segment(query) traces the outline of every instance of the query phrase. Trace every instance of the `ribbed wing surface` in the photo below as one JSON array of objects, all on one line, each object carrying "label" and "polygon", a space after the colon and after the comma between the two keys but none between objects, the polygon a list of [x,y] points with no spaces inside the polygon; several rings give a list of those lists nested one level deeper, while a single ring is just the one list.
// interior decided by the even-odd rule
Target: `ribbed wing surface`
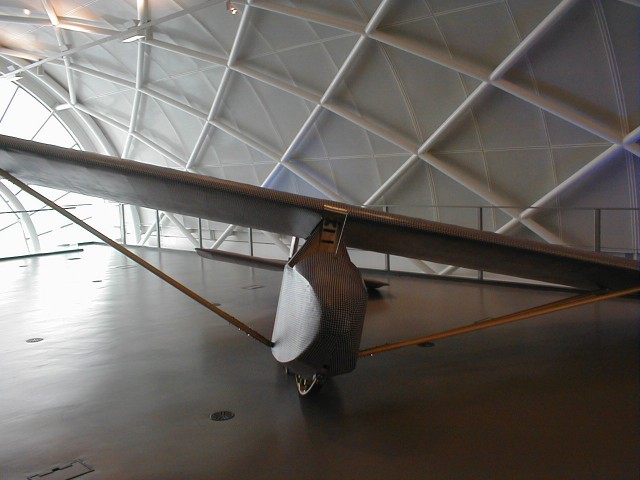
[{"label": "ribbed wing surface", "polygon": [[305,238],[310,235],[320,219],[326,204],[349,211],[343,239],[349,247],[385,253],[589,289],[622,288],[640,284],[640,272],[637,262],[538,242],[528,241],[451,225],[376,211],[258,187],[131,161],[0,136],[0,168],[27,183],[52,187],[126,203],[245,226]]}]

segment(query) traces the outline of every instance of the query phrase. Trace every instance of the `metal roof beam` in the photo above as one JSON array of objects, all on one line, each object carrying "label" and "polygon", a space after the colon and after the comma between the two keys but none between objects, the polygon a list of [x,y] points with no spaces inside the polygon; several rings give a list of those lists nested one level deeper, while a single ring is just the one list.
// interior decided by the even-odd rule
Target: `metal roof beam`
[{"label": "metal roof beam", "polygon": [[[235,38],[228,62],[226,70],[210,111],[207,121],[212,122],[217,109],[218,97],[226,86],[231,69],[296,96],[305,100],[316,103],[316,106],[288,146],[282,156],[273,158],[277,163],[263,183],[263,186],[273,181],[281,166],[283,166],[326,196],[331,199],[345,201],[342,197],[321,182],[307,174],[297,166],[289,163],[290,157],[296,146],[304,137],[308,131],[313,125],[321,110],[319,106],[331,95],[353,62],[357,52],[361,49],[363,38],[360,38],[339,70],[322,97],[318,98],[317,95],[268,76],[247,67],[235,66],[238,46],[246,27],[244,22],[248,22],[249,10],[252,6],[290,15],[295,12],[314,17],[314,19],[306,18],[310,21],[320,21],[319,16],[288,7],[281,6],[257,0],[247,2],[247,8],[243,14],[243,18]],[[189,167],[193,164],[201,148],[207,132],[203,129],[187,165]],[[234,226],[230,225],[219,240],[215,242],[213,248],[218,248],[224,240],[233,230]],[[389,0],[384,0],[378,11],[388,8]],[[334,23],[334,19],[322,18],[323,22],[330,21],[331,25],[340,28]]]},{"label": "metal roof beam", "polygon": [[[71,46],[67,42],[62,31],[58,28],[60,21],[53,6],[49,0],[40,0],[54,29],[54,33],[61,52],[67,52]],[[69,103],[74,106],[77,102],[76,89],[72,71],[70,69],[70,55],[66,55],[62,57],[64,62],[67,81],[67,88],[69,95]]]},{"label": "metal roof beam", "polygon": [[[279,161],[282,156],[254,139],[224,123],[213,119],[210,124],[251,148],[261,153],[275,162]],[[319,180],[310,176],[299,168],[292,166],[289,170],[334,201],[348,201]],[[192,115],[206,122],[205,114],[164,95],[143,87],[140,92]],[[83,73],[130,88],[135,88],[134,83],[105,73],[83,67],[73,66],[74,69]],[[139,140],[169,159],[175,164],[185,168],[182,160],[158,145],[136,133],[132,133],[132,137]],[[106,117],[101,116],[81,105],[82,110],[95,117],[123,131],[129,131],[124,125],[112,120],[107,121]]]},{"label": "metal roof beam", "polygon": [[[174,98],[156,91],[147,87],[141,87],[140,92],[145,95],[171,106],[181,111],[204,121],[206,121],[206,113],[203,112],[181,102]],[[133,90],[137,89],[135,81],[127,80],[119,76],[81,66],[73,63],[70,68],[75,71],[81,73]],[[58,61],[54,61],[50,65],[59,66],[64,66]]]},{"label": "metal roof beam", "polygon": [[224,73],[213,100],[207,119],[193,148],[190,156],[186,164],[185,169],[193,168],[194,164],[198,161],[205,140],[210,130],[211,122],[217,114],[223,98],[223,94],[230,80],[231,75],[231,67],[236,62],[239,47],[245,34],[251,13],[251,2],[248,2],[244,11],[230,51]]},{"label": "metal roof beam", "polygon": [[[540,211],[541,208],[580,182],[622,150],[622,147],[618,145],[612,145],[584,166],[543,196],[536,201],[529,207],[523,210],[518,217],[510,220],[495,232],[501,234],[506,234],[522,222],[528,222],[531,217]],[[458,269],[458,267],[448,266],[439,273],[439,275],[446,275]]]},{"label": "metal roof beam", "polygon": [[[333,95],[362,51],[365,43],[365,36],[360,36],[329,84],[321,97],[298,87],[294,87],[248,68],[242,67],[243,73],[265,83],[316,104],[312,111],[278,160],[278,163],[266,178],[264,183],[271,182],[282,165],[309,183],[309,178],[299,167],[289,164],[293,153],[314,125],[321,112],[323,104]],[[376,28],[391,4],[391,0],[383,0],[365,28],[366,32]],[[311,185],[329,198],[345,200],[332,190],[314,180]]]},{"label": "metal roof beam", "polygon": [[222,66],[227,66],[228,58],[221,57],[201,52],[162,41],[154,39],[141,39],[142,42],[150,46],[186,56],[202,61]]},{"label": "metal roof beam", "polygon": [[234,71],[273,87],[291,94],[307,101],[314,103],[320,103],[321,97],[300,87],[295,86],[267,75],[252,68],[241,65],[235,65],[229,68]]},{"label": "metal roof beam", "polygon": [[[71,110],[85,126],[90,132],[98,143],[104,153],[108,155],[116,155],[116,151],[111,142],[107,139],[102,131],[95,122],[91,116],[79,110],[75,106],[71,106]],[[51,93],[54,97],[59,99],[64,104],[68,105],[69,101],[68,92],[63,87],[48,76],[38,76],[32,70],[28,70],[24,73]],[[26,62],[17,59],[11,61],[18,66],[23,66]]]},{"label": "metal roof beam", "polygon": [[529,50],[545,36],[559,20],[563,18],[580,0],[563,0],[515,47],[491,73],[489,77],[489,81],[494,81],[503,77],[507,71],[523,58]]},{"label": "metal roof beam", "polygon": [[[142,90],[144,82],[145,72],[145,61],[146,47],[142,42],[138,42],[137,49],[137,53],[136,74],[134,102],[132,107],[127,135],[121,156],[124,158],[128,157],[131,147],[134,133],[136,129],[140,112],[142,97]],[[141,29],[140,31],[147,32],[144,26],[147,21],[147,0],[137,0],[137,16],[138,24]]]},{"label": "metal roof beam", "polygon": [[[77,72],[116,84],[133,90],[135,89],[135,81],[125,79],[120,75],[116,75],[107,73],[103,70],[96,70],[77,64],[71,64],[69,68]],[[58,60],[55,60],[49,63],[52,66],[65,67],[64,63]]]},{"label": "metal roof beam", "polygon": [[[275,162],[279,162],[281,155],[268,148],[254,139],[224,123],[213,119],[209,123],[249,147],[261,153]],[[206,114],[181,103],[174,99],[146,88],[141,88],[140,92],[174,107],[184,112],[192,115],[206,122]],[[306,182],[332,199],[338,201],[347,201],[316,178],[310,176],[298,168],[293,167],[289,169]],[[102,72],[78,66],[71,67],[82,73],[106,80],[131,89],[135,88],[134,82],[130,81]],[[168,158],[174,163],[184,168],[184,164],[176,155],[171,153],[138,134],[132,133],[133,138],[136,138]],[[107,117],[99,116],[85,107],[81,107],[83,111],[105,122]],[[118,122],[112,120],[107,123],[125,132],[126,127]]]},{"label": "metal roof beam", "polygon": [[[456,182],[462,185],[490,203],[496,206],[513,218],[518,218],[520,213],[518,209],[510,208],[501,206],[514,204],[509,198],[491,191],[472,177],[427,152],[417,153],[418,148],[409,144],[409,142],[390,130],[358,116],[342,107],[334,105],[326,105],[330,110],[366,130],[402,148],[409,153],[417,155],[428,164],[440,171]],[[534,221],[530,220],[522,224],[549,242],[559,244],[563,243],[561,239]]]},{"label": "metal roof beam", "polygon": [[78,21],[74,21],[62,20],[61,18],[57,26],[57,27],[61,29],[79,32],[83,33],[94,34],[105,36],[109,36],[120,33],[118,30],[108,29],[91,25]]},{"label": "metal roof beam", "polygon": [[[578,0],[565,0],[552,10],[548,16],[536,27],[527,36],[488,76],[488,80],[496,80],[502,77],[510,68],[524,57],[530,48],[543,38],[550,28],[568,12]],[[452,112],[418,149],[419,154],[427,152],[444,134],[452,126],[478,102],[480,98],[490,90],[491,85],[490,81],[483,80],[481,84]],[[410,170],[412,166],[416,164],[418,157],[413,154],[403,165],[380,186],[367,200],[363,205],[370,205],[374,203],[399,181],[403,178],[404,174]],[[467,64],[454,63],[444,58],[441,54],[435,55],[432,50],[424,49],[423,52],[429,52],[428,59],[448,68],[464,73],[458,69],[467,68]],[[382,33],[377,39],[409,53],[414,53],[414,48],[422,48],[417,44],[408,44],[412,48],[403,48],[392,35]],[[376,39],[376,34],[371,37]]]},{"label": "metal roof beam", "polygon": [[46,26],[50,26],[51,23],[48,17],[44,16],[34,16],[36,15],[28,16],[0,15],[0,23],[7,23],[24,24]]},{"label": "metal roof beam", "polygon": [[[59,59],[67,55],[72,55],[109,42],[122,40],[134,34],[141,28],[137,25],[127,29],[88,43],[74,47],[66,51],[51,55],[36,62],[22,66],[11,73],[16,74],[26,70],[34,69],[38,66],[53,60]],[[146,22],[145,27],[151,27],[163,24],[187,15],[193,14],[199,11],[217,4],[217,3],[208,0],[189,7],[185,7],[181,10],[163,17]]]},{"label": "metal roof beam", "polygon": [[181,102],[174,98],[158,92],[147,87],[143,87],[140,89],[140,93],[173,107],[183,112],[202,120],[206,120],[206,114],[203,112]]},{"label": "metal roof beam", "polygon": [[[604,125],[596,120],[585,115],[576,109],[557,100],[540,96],[540,95],[514,83],[501,78],[491,79],[492,74],[480,67],[473,65],[468,62],[453,59],[435,48],[420,43],[398,38],[391,34],[379,32],[374,32],[369,37],[391,46],[420,57],[462,74],[472,77],[489,84],[526,102],[558,117],[611,143],[622,144],[622,139],[610,126]],[[571,7],[574,0],[567,0],[568,6],[561,9],[557,6],[558,15],[564,14],[565,10]],[[504,67],[499,66],[499,73],[504,74],[509,64],[515,61],[515,57],[507,61]],[[550,29],[550,25],[546,25],[540,31],[539,35],[541,36]],[[635,147],[631,146],[624,147],[636,155]],[[532,44],[538,41],[540,37],[536,35],[531,41]]]},{"label": "metal roof beam", "polygon": [[39,61],[42,57],[32,52],[28,52],[14,49],[10,48],[0,47],[0,55],[4,55],[8,56],[27,60],[32,61]]},{"label": "metal roof beam", "polygon": [[59,23],[59,19],[54,9],[49,0],[41,0],[41,2],[46,13],[49,18],[50,22],[53,26],[57,26]]},{"label": "metal roof beam", "polygon": [[[363,26],[359,24],[338,19],[327,15],[323,15],[318,13],[274,3],[266,0],[255,0],[248,2],[246,4],[256,8],[302,20],[354,33],[362,34],[364,31]],[[246,2],[236,1],[240,4]]]},{"label": "metal roof beam", "polygon": [[195,238],[189,230],[185,228],[185,226],[178,219],[175,215],[169,212],[164,212],[166,216],[178,229],[187,240],[196,248],[200,246],[199,240]]},{"label": "metal roof beam", "polygon": [[372,39],[384,44],[391,46],[412,55],[419,57],[446,68],[471,77],[481,81],[489,81],[489,74],[485,68],[475,65],[470,62],[452,58],[447,54],[426,44],[402,38],[386,32],[377,31],[367,35]]},{"label": "metal roof beam", "polygon": [[[132,135],[135,139],[141,142],[161,155],[180,168],[184,168],[184,161],[171,152],[162,147],[139,133],[133,131]],[[110,118],[92,110],[86,106],[79,103],[75,105],[77,109],[98,120],[126,133],[129,129],[127,125],[121,123],[112,118]]]},{"label": "metal roof beam", "polygon": [[160,216],[156,216],[156,218],[152,224],[151,224],[138,243],[138,246],[142,246],[146,244],[150,238],[153,233],[157,231],[159,225],[161,226],[164,221],[165,223],[168,218],[164,212]]},{"label": "metal roof beam", "polygon": [[[97,22],[93,22],[82,19],[70,18],[56,15],[58,28],[86,33],[104,35],[112,35],[120,33],[119,31],[102,27]],[[54,26],[49,16],[42,16],[35,14],[27,16],[0,15],[0,23],[7,23],[46,26]]]},{"label": "metal roof beam", "polygon": [[612,158],[623,149],[617,145],[612,145],[570,176],[532,204],[530,208],[525,209],[521,214],[521,218],[529,218],[540,208],[544,206],[583,180],[601,166]]}]

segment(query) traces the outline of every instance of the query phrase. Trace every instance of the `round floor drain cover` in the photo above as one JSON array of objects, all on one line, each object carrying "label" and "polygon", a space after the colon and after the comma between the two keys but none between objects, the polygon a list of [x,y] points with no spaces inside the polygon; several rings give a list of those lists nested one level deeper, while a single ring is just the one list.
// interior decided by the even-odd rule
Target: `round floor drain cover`
[{"label": "round floor drain cover", "polygon": [[28,343],[36,343],[44,340],[42,339],[44,338],[31,338],[25,341]]},{"label": "round floor drain cover", "polygon": [[234,413],[230,411],[219,411],[212,414],[211,413],[210,419],[214,421],[226,421],[231,419],[235,417]]}]

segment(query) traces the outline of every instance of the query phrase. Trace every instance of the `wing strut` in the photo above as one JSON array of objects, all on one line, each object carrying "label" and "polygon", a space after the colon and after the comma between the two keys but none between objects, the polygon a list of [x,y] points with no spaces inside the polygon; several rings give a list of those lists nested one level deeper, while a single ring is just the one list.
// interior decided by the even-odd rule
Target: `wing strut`
[{"label": "wing strut", "polygon": [[359,357],[371,356],[375,354],[455,336],[530,318],[589,304],[640,292],[640,286],[612,291],[597,291],[579,295],[502,316],[481,321],[468,325],[425,336],[411,340],[383,345],[359,351]]},{"label": "wing strut", "polygon": [[266,346],[272,347],[274,343],[239,320],[213,304],[204,298],[160,270],[131,251],[100,232],[41,194],[0,168],[0,175],[12,183],[47,205],[109,245],[140,265],[144,268],[216,314],[245,333]]}]

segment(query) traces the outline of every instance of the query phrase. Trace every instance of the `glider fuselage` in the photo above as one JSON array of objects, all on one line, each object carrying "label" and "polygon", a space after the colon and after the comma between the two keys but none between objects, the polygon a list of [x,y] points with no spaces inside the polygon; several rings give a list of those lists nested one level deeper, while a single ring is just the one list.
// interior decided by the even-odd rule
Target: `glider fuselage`
[{"label": "glider fuselage", "polygon": [[297,380],[338,375],[352,371],[356,367],[368,296],[366,288],[359,270],[350,260],[345,246],[341,241],[342,233],[346,220],[346,212],[335,209],[327,208],[319,225],[306,242],[285,266],[273,334],[273,356],[283,365],[298,376]]},{"label": "glider fuselage", "polygon": [[360,273],[344,251],[337,255],[326,252],[311,252],[293,266],[287,265],[284,272],[273,334],[273,355],[279,362],[296,374],[308,377],[315,375],[330,376],[346,373],[354,369],[357,361],[367,302],[367,292]]}]

